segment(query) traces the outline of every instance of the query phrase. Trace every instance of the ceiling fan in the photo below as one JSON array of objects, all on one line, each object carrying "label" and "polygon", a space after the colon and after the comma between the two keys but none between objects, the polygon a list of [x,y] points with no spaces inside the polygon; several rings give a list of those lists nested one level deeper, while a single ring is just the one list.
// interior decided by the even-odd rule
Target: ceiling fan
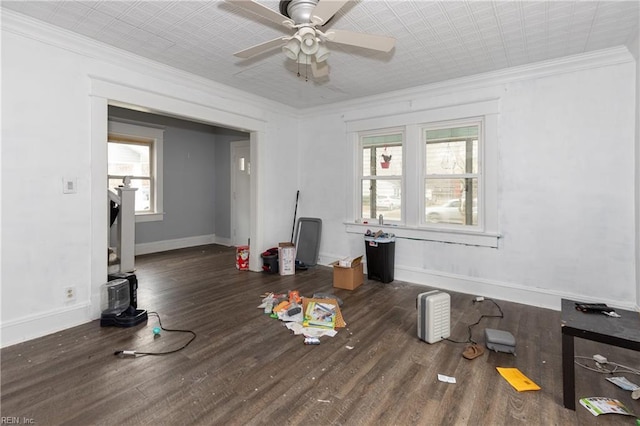
[{"label": "ceiling fan", "polygon": [[325,62],[330,53],[325,43],[334,43],[385,52],[389,52],[395,46],[395,38],[391,37],[336,29],[320,30],[319,27],[325,26],[337,12],[351,0],[280,0],[279,7],[279,13],[253,0],[226,0],[253,13],[296,32],[292,35],[279,37],[248,48],[235,53],[235,56],[246,59],[276,48],[281,47],[286,56],[300,64],[311,66],[312,74],[315,78],[328,76],[328,67]]}]

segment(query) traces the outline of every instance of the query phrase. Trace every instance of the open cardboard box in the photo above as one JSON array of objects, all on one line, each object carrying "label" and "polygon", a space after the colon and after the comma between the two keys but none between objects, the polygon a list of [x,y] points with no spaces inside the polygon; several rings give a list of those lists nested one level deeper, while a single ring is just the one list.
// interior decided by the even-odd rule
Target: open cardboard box
[{"label": "open cardboard box", "polygon": [[[342,289],[353,290],[363,284],[364,280],[363,269],[363,265],[361,262],[363,256],[360,256],[353,259],[345,259],[336,261],[330,264],[333,266],[333,287]],[[350,265],[348,266],[340,266],[342,265]]]}]

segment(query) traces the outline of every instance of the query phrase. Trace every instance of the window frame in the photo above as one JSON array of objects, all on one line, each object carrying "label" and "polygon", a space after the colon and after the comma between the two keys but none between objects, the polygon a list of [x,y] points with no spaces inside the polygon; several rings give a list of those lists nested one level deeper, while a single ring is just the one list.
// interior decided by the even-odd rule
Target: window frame
[{"label": "window frame", "polygon": [[[400,181],[400,193],[401,215],[399,220],[392,220],[384,218],[385,223],[392,223],[394,224],[403,223],[404,215],[404,165],[406,138],[406,133],[403,127],[378,129],[368,131],[358,132],[358,145],[356,157],[357,159],[357,170],[359,185],[356,191],[356,202],[358,206],[357,213],[357,217],[360,222],[367,221],[372,221],[377,223],[378,218],[364,218],[362,214],[363,199],[362,198],[362,186],[364,180],[389,181]],[[402,157],[401,168],[401,173],[398,179],[398,175],[384,176],[378,176],[364,175],[363,164],[363,158],[362,154],[364,149],[363,139],[367,137],[378,136],[393,135],[396,134],[401,134]],[[376,210],[378,214],[382,214],[380,210]]]},{"label": "window frame", "polygon": [[[133,122],[126,120],[115,119],[111,118],[108,123],[108,127],[107,144],[112,141],[116,143],[133,144],[142,144],[150,146],[150,178],[151,182],[150,187],[152,192],[150,196],[152,202],[151,211],[147,212],[140,211],[136,211],[135,216],[137,222],[162,221],[164,216],[163,203],[163,149],[164,127],[156,126],[145,123]],[[107,181],[111,178],[119,178],[119,175],[107,175]]]},{"label": "window frame", "polygon": [[[498,229],[498,126],[500,107],[500,99],[493,98],[466,103],[451,105],[387,115],[379,115],[369,118],[363,118],[359,112],[354,119],[345,118],[347,140],[351,142],[351,157],[353,184],[348,192],[352,202],[347,204],[346,218],[355,218],[344,222],[347,233],[363,234],[371,224],[363,222],[358,211],[360,203],[358,196],[360,183],[358,165],[360,149],[359,140],[359,132],[382,131],[393,128],[404,128],[405,138],[403,150],[403,165],[402,210],[403,222],[394,223],[386,230],[395,234],[397,238],[417,240],[443,242],[473,246],[497,248],[500,236]],[[467,122],[482,119],[483,146],[478,155],[479,166],[482,179],[482,193],[478,198],[478,226],[434,226],[423,219],[425,206],[424,197],[424,149],[422,142],[422,129],[435,125],[439,127],[444,123]],[[420,194],[417,198],[408,194]]]},{"label": "window frame", "polygon": [[[420,181],[420,194],[422,195],[419,201],[420,217],[419,226],[426,228],[445,228],[469,230],[483,230],[483,216],[484,178],[484,163],[483,158],[485,141],[484,132],[484,117],[471,117],[465,119],[441,121],[437,122],[427,123],[420,125],[420,168],[422,177]],[[426,183],[427,179],[447,178],[451,179],[473,177],[477,178],[477,222],[475,225],[444,223],[432,223],[427,221],[425,212],[427,207],[425,203],[426,187]],[[435,130],[456,128],[478,126],[477,147],[477,173],[463,173],[447,175],[429,175],[427,172],[427,160],[426,149],[427,141],[425,135],[428,130]]]}]

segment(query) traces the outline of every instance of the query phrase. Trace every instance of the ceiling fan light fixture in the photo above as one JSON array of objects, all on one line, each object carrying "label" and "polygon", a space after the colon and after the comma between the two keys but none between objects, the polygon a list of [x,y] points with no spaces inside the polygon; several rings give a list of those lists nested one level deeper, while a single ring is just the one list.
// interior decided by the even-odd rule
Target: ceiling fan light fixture
[{"label": "ceiling fan light fixture", "polygon": [[320,44],[316,53],[315,54],[315,58],[317,63],[319,63],[323,62],[328,58],[330,53],[328,49],[324,45]]},{"label": "ceiling fan light fixture", "polygon": [[288,41],[286,45],[282,47],[282,49],[285,54],[288,58],[293,60],[297,60],[300,50],[300,43],[296,38],[292,38],[292,39]]},{"label": "ceiling fan light fixture", "polygon": [[298,31],[297,35],[300,39],[300,48],[303,53],[307,55],[313,55],[317,52],[319,44],[319,40],[316,36],[315,29],[308,27],[303,27]]},{"label": "ceiling fan light fixture", "polygon": [[306,38],[308,39],[303,39],[302,43],[300,45],[300,50],[307,55],[315,55],[319,48],[319,44],[317,40],[314,38]]}]

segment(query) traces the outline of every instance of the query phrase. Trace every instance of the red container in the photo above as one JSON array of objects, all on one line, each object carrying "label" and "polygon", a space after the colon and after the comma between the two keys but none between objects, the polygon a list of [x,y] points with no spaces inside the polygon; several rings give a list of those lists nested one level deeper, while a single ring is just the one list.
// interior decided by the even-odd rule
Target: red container
[{"label": "red container", "polygon": [[249,270],[249,246],[243,245],[245,246],[236,246],[236,268],[239,270]]}]

